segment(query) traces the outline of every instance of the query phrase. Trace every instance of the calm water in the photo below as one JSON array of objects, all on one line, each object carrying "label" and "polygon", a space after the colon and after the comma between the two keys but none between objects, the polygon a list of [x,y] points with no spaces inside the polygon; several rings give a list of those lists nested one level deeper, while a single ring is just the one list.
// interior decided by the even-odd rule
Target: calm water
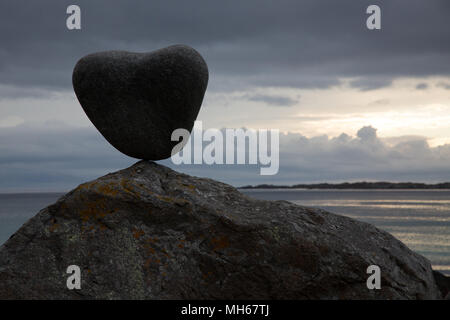
[{"label": "calm water", "polygon": [[30,218],[32,217],[42,209],[55,202],[63,194],[57,193],[47,193],[39,194],[0,194],[0,245],[2,244]]},{"label": "calm water", "polygon": [[450,275],[450,190],[305,190],[297,189],[291,190],[272,189],[268,190],[240,190],[250,196],[256,198],[270,200],[286,200],[301,205],[321,208],[325,210],[351,217],[355,219],[370,223],[390,233],[403,242],[410,248],[428,258],[435,269]]},{"label": "calm water", "polygon": [[[339,214],[345,215],[359,220],[371,223],[389,232],[402,241],[412,249],[427,257],[432,263],[435,269],[450,274],[450,190],[308,190],[241,190],[247,194],[256,198],[271,200],[286,200],[306,206],[317,207]],[[55,202],[63,194],[53,193],[44,194],[0,194],[0,244],[6,241],[19,227],[40,210]]]}]

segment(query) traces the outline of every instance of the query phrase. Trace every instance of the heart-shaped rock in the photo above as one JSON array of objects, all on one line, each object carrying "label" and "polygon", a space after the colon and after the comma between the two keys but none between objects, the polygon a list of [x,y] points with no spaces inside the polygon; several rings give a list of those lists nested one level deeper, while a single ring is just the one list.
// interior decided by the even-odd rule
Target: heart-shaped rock
[{"label": "heart-shaped rock", "polygon": [[158,160],[170,157],[172,149],[178,142],[170,140],[174,129],[183,128],[190,132],[200,109],[208,81],[208,69],[206,63],[197,51],[185,45],[175,45],[148,53],[135,53],[123,51],[110,51],[91,54],[80,59],[74,68],[72,80],[76,96],[88,117],[108,142],[124,154],[139,159]]}]

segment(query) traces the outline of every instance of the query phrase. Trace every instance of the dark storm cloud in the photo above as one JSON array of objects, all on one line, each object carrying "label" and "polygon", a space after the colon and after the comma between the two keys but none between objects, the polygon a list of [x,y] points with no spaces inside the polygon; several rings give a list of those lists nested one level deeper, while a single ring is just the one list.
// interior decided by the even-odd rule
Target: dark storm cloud
[{"label": "dark storm cloud", "polygon": [[[175,43],[189,44],[201,52],[209,64],[211,75],[210,90],[231,90],[237,87],[257,85],[266,86],[325,87],[338,83],[340,77],[357,77],[351,85],[366,90],[387,85],[398,76],[449,75],[450,31],[450,2],[445,0],[411,0],[407,1],[395,0],[384,1],[352,0],[277,0],[213,1],[209,0],[173,1],[104,0],[48,1],[3,0],[0,5],[0,84],[7,85],[70,88],[72,67],[81,56],[94,51],[117,49],[147,51]],[[82,31],[70,31],[65,28],[66,6],[77,3],[82,9]],[[382,29],[378,31],[367,31],[365,24],[367,6],[376,3],[382,7]]]},{"label": "dark storm cloud", "polygon": [[357,79],[350,82],[350,85],[359,89],[362,91],[366,91],[371,90],[382,88],[390,85],[393,79],[393,77],[387,78],[389,77],[384,76],[380,77],[381,76],[373,76],[369,77],[360,77]]},{"label": "dark storm cloud", "polygon": [[298,103],[298,99],[293,99],[289,97],[286,96],[276,95],[254,94],[248,94],[243,97],[249,101],[258,102],[262,102],[268,105],[272,106],[276,106],[287,107],[292,106]]},{"label": "dark storm cloud", "polygon": [[29,87],[25,88],[11,85],[4,86],[0,85],[0,101],[7,99],[10,100],[26,98],[38,99],[43,98],[47,98],[51,97],[55,95],[55,91],[44,90],[34,87]]},{"label": "dark storm cloud", "polygon": [[428,88],[428,84],[424,83],[420,83],[416,85],[416,89],[419,90],[426,90]]},{"label": "dark storm cloud", "polygon": [[61,123],[47,123],[43,125],[23,125],[7,128],[0,128],[0,192],[29,191],[63,191],[68,190],[83,182],[130,165],[136,161],[121,154],[105,141],[103,137],[92,127],[86,128],[74,128]]}]

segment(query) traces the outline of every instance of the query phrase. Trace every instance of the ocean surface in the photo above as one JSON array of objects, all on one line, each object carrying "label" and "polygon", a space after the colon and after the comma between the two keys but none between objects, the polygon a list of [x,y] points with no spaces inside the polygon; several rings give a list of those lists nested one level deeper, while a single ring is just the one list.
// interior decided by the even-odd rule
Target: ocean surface
[{"label": "ocean surface", "polygon": [[0,194],[0,245],[2,244],[28,220],[40,211],[49,205],[54,203],[57,199],[63,195],[62,193],[29,193],[27,194]]},{"label": "ocean surface", "polygon": [[432,264],[434,269],[450,275],[450,190],[315,190],[293,189],[289,190],[283,189],[243,189],[242,192],[254,198],[269,200],[286,200],[303,206],[316,207],[338,214],[344,215],[358,220],[370,223],[390,233],[403,242],[411,249],[428,258]]},{"label": "ocean surface", "polygon": [[[270,200],[285,200],[305,206],[316,207],[339,214],[370,223],[390,233],[403,242],[410,248],[428,258],[435,269],[450,275],[450,190],[309,190],[295,189],[291,190],[279,189],[270,189],[262,190],[248,189],[241,191],[255,198]],[[0,244],[2,244],[30,218],[40,210],[53,203],[63,194],[60,193],[33,194],[0,194]]]}]

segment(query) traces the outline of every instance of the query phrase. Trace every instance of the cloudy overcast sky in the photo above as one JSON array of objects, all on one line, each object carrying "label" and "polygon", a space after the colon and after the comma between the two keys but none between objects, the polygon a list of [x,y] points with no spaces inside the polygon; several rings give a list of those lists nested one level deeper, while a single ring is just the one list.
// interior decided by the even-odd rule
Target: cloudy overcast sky
[{"label": "cloudy overcast sky", "polygon": [[[1,0],[0,12],[0,192],[27,191],[65,191],[84,181],[130,165],[136,161],[121,154],[108,144],[88,120],[78,103],[71,85],[72,70],[78,59],[89,53],[106,50],[150,51],[176,43],[189,44],[202,54],[209,66],[210,80],[199,118],[205,128],[272,128],[281,130],[280,171],[276,176],[261,176],[255,166],[183,166],[180,170],[200,176],[208,176],[236,185],[260,183],[291,183],[330,181],[380,180],[437,182],[450,180],[450,7],[449,0],[400,0],[378,1],[352,0],[270,0],[219,1],[213,0],[168,1],[106,0],[49,1]],[[366,27],[366,8],[372,4],[380,5],[382,12],[381,30],[370,31]],[[66,9],[72,3],[81,7],[82,30],[66,30]],[[162,162],[175,168],[168,160]]]}]

